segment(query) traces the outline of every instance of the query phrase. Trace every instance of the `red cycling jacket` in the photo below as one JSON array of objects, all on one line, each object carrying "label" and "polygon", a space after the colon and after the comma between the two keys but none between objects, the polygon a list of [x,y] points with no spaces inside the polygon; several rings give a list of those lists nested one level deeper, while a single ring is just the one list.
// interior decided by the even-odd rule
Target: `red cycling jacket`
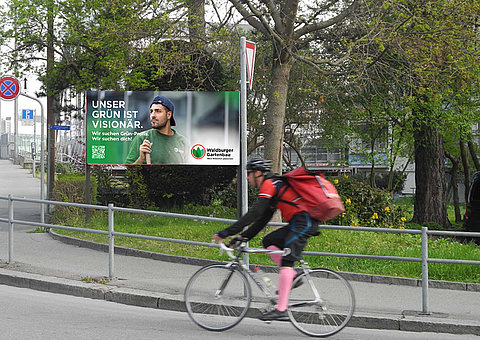
[{"label": "red cycling jacket", "polygon": [[[270,220],[277,208],[280,209],[283,219],[289,222],[293,216],[304,210],[289,203],[281,202],[283,201],[296,203],[295,202],[302,198],[280,178],[274,177],[265,179],[260,188],[257,200],[253,204],[250,210],[236,222],[230,226],[217,233],[221,238],[225,238],[231,235],[234,235],[240,232],[247,226],[252,224],[250,228],[242,232],[242,236],[251,239],[263,229]],[[282,201],[278,200],[280,196]]]},{"label": "red cycling jacket", "polygon": [[282,201],[276,201],[276,208],[280,210],[282,215],[283,219],[289,222],[294,215],[304,210],[300,208],[291,204],[285,202],[290,202],[295,203],[302,198],[290,187],[291,186],[286,185],[284,181],[280,179],[271,178],[273,179],[268,179],[263,182],[259,190],[258,198],[265,198],[270,200],[281,197]]}]

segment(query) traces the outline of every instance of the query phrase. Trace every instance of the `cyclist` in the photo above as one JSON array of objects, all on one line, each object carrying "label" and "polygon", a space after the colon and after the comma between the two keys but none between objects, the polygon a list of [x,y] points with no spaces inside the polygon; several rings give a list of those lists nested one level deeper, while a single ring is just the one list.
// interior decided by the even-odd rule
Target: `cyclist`
[{"label": "cyclist", "polygon": [[[234,239],[245,238],[250,240],[264,228],[278,208],[281,212],[282,216],[289,224],[268,234],[262,240],[263,246],[270,250],[291,249],[291,253],[285,257],[280,254],[270,254],[272,260],[280,266],[278,289],[278,301],[275,309],[259,317],[262,321],[281,320],[288,320],[287,310],[289,293],[292,288],[292,283],[296,275],[294,268],[295,261],[300,260],[301,254],[306,245],[308,238],[318,234],[318,221],[313,219],[296,204],[301,198],[282,178],[271,173],[271,161],[255,157],[247,162],[248,183],[253,187],[259,189],[258,198],[253,204],[250,210],[235,223],[215,234],[212,240],[221,241],[227,237],[242,232]],[[244,230],[247,225],[251,225],[248,229]]]}]

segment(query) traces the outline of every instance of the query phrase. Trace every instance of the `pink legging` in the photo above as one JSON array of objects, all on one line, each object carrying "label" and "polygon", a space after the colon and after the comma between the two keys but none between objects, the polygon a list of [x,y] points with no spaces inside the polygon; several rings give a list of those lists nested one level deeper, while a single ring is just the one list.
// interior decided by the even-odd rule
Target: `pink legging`
[{"label": "pink legging", "polygon": [[[278,311],[284,311],[287,309],[288,305],[289,291],[290,293],[292,283],[296,273],[294,269],[290,267],[281,267],[280,270],[278,282],[278,301],[276,307]],[[273,261],[279,266],[281,266],[282,254],[269,254]],[[272,250],[281,250],[277,247],[272,245],[265,249]]]},{"label": "pink legging", "polygon": [[[279,266],[281,266],[282,256],[283,258],[282,254],[269,254],[269,255],[274,262]],[[266,248],[268,250],[281,250],[281,249],[274,245],[271,245]]]}]

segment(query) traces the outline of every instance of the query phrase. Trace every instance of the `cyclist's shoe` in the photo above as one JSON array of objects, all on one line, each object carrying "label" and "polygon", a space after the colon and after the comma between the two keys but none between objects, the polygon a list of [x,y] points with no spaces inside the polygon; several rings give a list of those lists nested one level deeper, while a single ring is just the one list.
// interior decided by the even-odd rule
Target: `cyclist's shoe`
[{"label": "cyclist's shoe", "polygon": [[279,311],[276,309],[261,315],[258,318],[263,321],[275,321],[273,320],[280,321],[288,321],[289,319],[287,311],[282,311],[284,312]]}]

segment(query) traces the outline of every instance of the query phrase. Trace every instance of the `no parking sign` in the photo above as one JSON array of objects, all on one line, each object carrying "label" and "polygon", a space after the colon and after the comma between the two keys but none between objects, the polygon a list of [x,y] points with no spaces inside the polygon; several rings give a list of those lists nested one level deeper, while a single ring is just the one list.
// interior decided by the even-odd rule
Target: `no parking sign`
[{"label": "no parking sign", "polygon": [[0,78],[0,98],[6,100],[12,100],[14,99],[19,95],[20,91],[20,85],[19,81],[15,78],[11,76],[4,76]]}]

